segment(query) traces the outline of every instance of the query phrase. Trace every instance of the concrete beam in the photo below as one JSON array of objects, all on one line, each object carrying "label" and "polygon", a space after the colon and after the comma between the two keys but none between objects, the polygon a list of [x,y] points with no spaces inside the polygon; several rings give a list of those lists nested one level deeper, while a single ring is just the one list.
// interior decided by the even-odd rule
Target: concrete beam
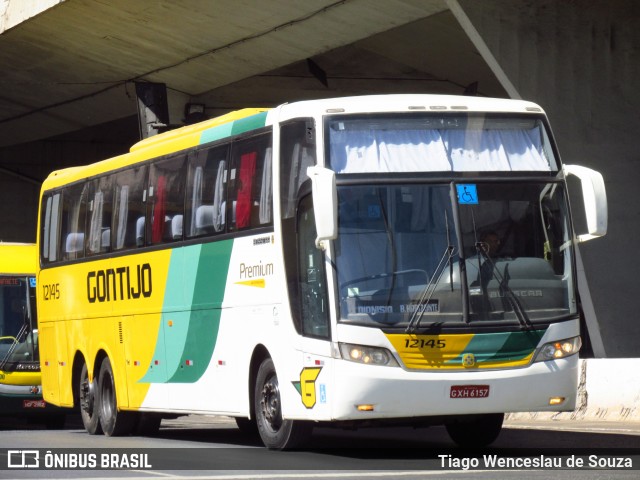
[{"label": "concrete beam", "polygon": [[66,0],[40,0],[36,1],[18,0],[0,0],[0,34],[33,17],[55,6],[64,2]]},{"label": "concrete beam", "polygon": [[520,99],[522,98],[513,84],[485,42],[482,37],[457,0],[446,0],[446,3],[464,31],[505,90],[511,99]]}]

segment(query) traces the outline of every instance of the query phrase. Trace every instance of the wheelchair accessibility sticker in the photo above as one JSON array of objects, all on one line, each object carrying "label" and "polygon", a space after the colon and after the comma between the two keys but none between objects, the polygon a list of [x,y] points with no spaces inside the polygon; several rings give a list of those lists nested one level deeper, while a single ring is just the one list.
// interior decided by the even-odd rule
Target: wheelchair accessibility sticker
[{"label": "wheelchair accessibility sticker", "polygon": [[479,203],[478,198],[476,184],[456,184],[457,189],[457,193],[458,199],[459,204],[465,204],[470,205]]}]

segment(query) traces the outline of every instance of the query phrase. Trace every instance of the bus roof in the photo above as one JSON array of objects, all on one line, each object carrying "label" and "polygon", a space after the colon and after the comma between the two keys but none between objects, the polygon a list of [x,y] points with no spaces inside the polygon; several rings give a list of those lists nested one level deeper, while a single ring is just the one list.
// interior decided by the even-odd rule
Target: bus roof
[{"label": "bus roof", "polygon": [[37,252],[35,244],[27,243],[11,243],[0,242],[0,275],[17,274],[33,275],[36,271],[37,261]]},{"label": "bus roof", "polygon": [[279,117],[280,121],[301,116],[315,116],[331,114],[374,113],[397,112],[481,112],[495,112],[540,114],[545,112],[539,105],[528,101],[497,98],[445,95],[421,94],[391,94],[389,95],[367,95],[302,101],[284,105],[280,107]]},{"label": "bus roof", "polygon": [[[257,115],[268,110],[263,108],[246,108],[240,110],[231,112],[221,116],[191,125],[186,126],[144,139],[138,142],[131,147],[130,152],[142,151],[146,149],[161,148],[161,146],[169,142],[180,142],[180,148],[174,150],[179,150],[203,143],[200,138],[204,132],[216,127],[233,124],[233,122]],[[232,135],[232,132],[227,132],[227,135]]]},{"label": "bus roof", "polygon": [[219,117],[183,127],[150,137],[140,141],[133,145],[128,153],[84,166],[71,167],[51,172],[43,184],[43,190],[53,188],[82,179],[117,169],[153,158],[176,152],[205,143],[262,127],[266,125],[266,115],[269,109],[263,108],[246,108],[223,115]]}]

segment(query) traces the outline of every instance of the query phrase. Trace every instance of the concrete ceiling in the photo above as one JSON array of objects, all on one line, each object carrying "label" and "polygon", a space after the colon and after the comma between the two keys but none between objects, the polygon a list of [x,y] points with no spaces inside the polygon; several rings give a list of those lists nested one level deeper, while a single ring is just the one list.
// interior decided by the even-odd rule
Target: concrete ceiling
[{"label": "concrete ceiling", "polygon": [[[208,117],[246,106],[273,106],[286,101],[342,95],[395,92],[463,93],[466,87],[476,82],[481,95],[505,96],[505,92],[468,39],[443,0],[315,0],[311,2],[284,0],[143,0],[50,0],[55,6],[5,29],[0,36],[0,146],[15,145],[86,128],[137,114],[134,81],[164,82],[168,89],[171,123],[180,122],[186,101],[205,103]],[[326,75],[326,81],[311,72],[308,59]]]}]

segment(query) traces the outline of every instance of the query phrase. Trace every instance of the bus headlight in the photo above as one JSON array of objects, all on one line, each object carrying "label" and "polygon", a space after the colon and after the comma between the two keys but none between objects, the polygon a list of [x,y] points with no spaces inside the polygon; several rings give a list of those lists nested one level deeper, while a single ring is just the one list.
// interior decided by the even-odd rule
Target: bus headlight
[{"label": "bus headlight", "polygon": [[552,360],[564,358],[578,353],[581,347],[581,340],[580,336],[567,339],[548,343],[542,346],[535,359],[536,362]]},{"label": "bus headlight", "polygon": [[399,366],[389,350],[383,348],[357,345],[344,343],[340,343],[339,346],[342,358],[346,360],[358,363],[382,366]]}]

